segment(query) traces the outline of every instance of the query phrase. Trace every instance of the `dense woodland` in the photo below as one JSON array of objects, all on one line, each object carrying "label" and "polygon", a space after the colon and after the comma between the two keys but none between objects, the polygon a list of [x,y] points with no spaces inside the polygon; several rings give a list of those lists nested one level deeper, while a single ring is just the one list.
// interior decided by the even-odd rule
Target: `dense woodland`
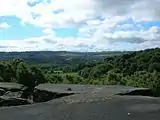
[{"label": "dense woodland", "polygon": [[47,72],[49,70],[47,69],[61,70],[67,72],[71,71],[71,69],[78,64],[87,62],[88,61],[97,61],[102,60],[106,57],[111,56],[116,56],[128,53],[129,52],[121,52],[117,51],[111,52],[77,52],[59,51],[32,51],[28,52],[0,52],[0,61],[2,61],[9,60],[14,58],[23,60],[24,61],[29,65],[31,65],[39,68],[46,69]]},{"label": "dense woodland", "polygon": [[[45,66],[42,61],[42,63],[34,64],[35,60],[31,59],[33,62],[28,64],[29,57],[23,60],[19,59],[7,59],[3,57],[7,56],[4,52],[2,57],[1,55],[0,70],[0,82],[15,82],[20,83],[32,89],[37,85],[41,83],[60,83],[83,84],[94,84],[117,85],[121,85],[141,87],[148,87],[156,90],[160,88],[160,48],[156,48],[154,49],[148,49],[143,51],[131,52],[127,52],[116,55],[116,54],[105,56],[105,59],[97,59],[101,56],[98,54],[96,59],[91,59],[82,61],[82,59],[76,57],[77,60],[73,60],[71,59],[67,64],[62,60],[58,57],[50,59],[48,58],[45,63]],[[63,61],[61,65],[60,62],[56,68],[51,65],[54,64],[51,60],[55,61]],[[35,52],[32,56],[38,56]],[[47,66],[47,60],[50,61]],[[40,62],[40,58],[36,60]],[[44,58],[42,57],[42,58],[44,62]],[[75,52],[74,56],[76,56]],[[73,57],[73,53],[72,56]],[[74,61],[74,65],[73,62]]]}]

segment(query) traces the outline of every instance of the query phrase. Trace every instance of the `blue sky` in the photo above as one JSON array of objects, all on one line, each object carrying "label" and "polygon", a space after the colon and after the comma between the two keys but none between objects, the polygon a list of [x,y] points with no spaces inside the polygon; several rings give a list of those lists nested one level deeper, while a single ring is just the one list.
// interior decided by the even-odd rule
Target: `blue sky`
[{"label": "blue sky", "polygon": [[[107,1],[99,0],[73,0],[69,0],[67,4],[65,0],[28,0],[24,1],[20,0],[6,0],[0,2],[4,4],[0,4],[0,51],[17,51],[40,50],[52,50],[87,51],[94,51],[117,50],[136,50],[149,48],[156,47],[160,47],[160,18],[158,13],[160,10],[158,6],[159,0],[152,1],[152,3],[148,0],[142,0],[141,3],[137,0],[129,2],[114,0],[105,0]],[[141,4],[144,2],[146,4]],[[149,5],[152,4],[152,7]]]},{"label": "blue sky", "polygon": [[13,16],[8,16],[10,17],[0,17],[0,21],[1,23],[5,22],[9,24],[10,26],[10,28],[2,30],[1,31],[1,39],[4,40],[20,40],[32,37],[36,37],[40,36],[45,35],[40,28],[36,27],[35,26],[30,24],[24,25],[22,25],[20,20],[17,18]]}]

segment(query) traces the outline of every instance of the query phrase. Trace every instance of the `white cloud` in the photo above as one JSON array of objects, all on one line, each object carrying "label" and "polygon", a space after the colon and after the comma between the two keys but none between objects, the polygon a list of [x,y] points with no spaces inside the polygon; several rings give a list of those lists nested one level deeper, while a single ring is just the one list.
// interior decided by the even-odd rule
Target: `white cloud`
[{"label": "white cloud", "polygon": [[147,30],[143,30],[139,31],[138,30],[128,31],[116,31],[112,33],[105,33],[104,36],[105,38],[109,38],[119,41],[124,42],[120,40],[124,38],[129,40],[127,41],[130,41],[132,38],[134,43],[136,37],[138,41],[138,38],[142,39],[141,40],[141,42],[148,41],[152,41],[152,42],[156,41],[160,39],[160,28],[159,28],[155,26],[154,26],[152,27],[151,28]]},{"label": "white cloud", "polygon": [[45,50],[54,50],[52,51],[60,50],[79,51],[94,51],[113,50],[137,50],[146,48],[159,47],[160,47],[160,43],[159,38],[160,40],[160,35],[159,28],[155,27],[153,27],[148,30],[138,31],[119,31],[112,33],[108,32],[101,36],[100,35],[101,39],[98,39],[99,37],[93,35],[86,38],[82,36],[83,37],[73,38],[74,37],[60,38],[53,35],[55,34],[45,36],[32,38],[23,40],[0,40],[0,45],[3,46],[11,46],[9,47],[0,47],[0,51],[26,51]]},{"label": "white cloud", "polygon": [[[132,18],[136,24],[137,21],[153,21],[160,20],[160,6],[159,8],[160,1],[158,0],[109,0],[70,0],[66,2],[66,0],[51,0],[50,2],[46,2],[49,0],[43,0],[43,2],[35,4],[36,0],[0,0],[0,16],[15,16],[19,18],[23,25],[27,23],[42,28],[44,33],[48,35],[40,37],[21,40],[10,40],[4,41],[0,40],[0,45],[7,46],[17,46],[6,48],[7,47],[0,48],[4,50],[18,51],[29,50],[41,50],[45,49],[52,50],[81,50],[85,48],[92,50],[100,50],[127,49],[133,49],[135,46],[138,49],[155,46],[160,46],[159,42],[160,34],[160,28],[155,26],[150,28],[149,30],[144,30],[140,24],[139,26],[140,30],[134,30],[130,31],[129,29],[134,29],[134,24],[127,24],[119,25],[119,22],[128,20],[128,19]],[[63,28],[73,27],[79,29],[78,37],[63,38],[55,37],[55,33],[52,28]],[[133,44],[130,47],[116,44],[121,42],[122,43]],[[4,28],[10,27],[5,24],[0,26]],[[29,6],[28,2],[36,5]],[[120,28],[121,30],[115,31],[116,28]],[[99,16],[103,17],[103,20],[100,19]],[[126,29],[128,30],[122,30]]]},{"label": "white cloud", "polygon": [[17,0],[0,0],[0,16],[15,16],[19,18],[23,21],[24,21],[24,22],[29,20],[33,18],[32,17],[30,13],[31,13],[30,7],[27,5],[27,1]]},{"label": "white cloud", "polygon": [[[33,3],[36,1],[34,0],[24,0],[26,1],[18,0],[1,0],[0,11],[0,15],[3,16],[10,15],[14,15],[21,19],[24,22],[30,23],[38,26],[45,27],[53,27],[64,26],[78,23],[88,19],[92,19],[93,17],[103,15],[107,21],[107,19],[109,15],[112,20],[114,20],[118,21],[118,19],[125,18],[131,17],[136,20],[154,20],[160,18],[160,10],[158,4],[159,6],[160,1],[158,0],[150,1],[152,0],[140,0],[142,1],[136,0],[128,1],[124,0],[118,1],[120,0],[70,0],[67,4],[65,0],[53,0],[49,3],[45,2],[48,0],[43,0],[44,2],[39,3],[32,7],[28,5],[28,2]],[[58,10],[60,9],[64,10],[64,11],[58,14],[53,14],[53,11]],[[89,21],[88,20],[88,24],[98,24],[98,19],[97,21],[93,20]],[[35,19],[33,18],[33,14],[36,14],[40,16]]]},{"label": "white cloud", "polygon": [[2,23],[0,23],[0,29],[6,29],[10,27],[8,23],[4,22]]},{"label": "white cloud", "polygon": [[[39,3],[34,6],[30,6],[29,7],[28,2],[33,3],[37,0],[23,0],[25,1],[19,0],[0,0],[1,4],[0,5],[0,16],[14,15],[21,19],[24,22],[26,22],[45,27],[49,25],[51,27],[68,24],[69,21],[73,21],[71,22],[76,23],[89,19],[92,19],[93,17],[102,15],[107,19],[109,15],[111,18],[117,16],[116,20],[117,19],[120,19],[124,17],[127,18],[127,17],[131,17],[135,19],[136,20],[159,20],[160,16],[159,0],[134,0],[130,1],[122,0],[70,0],[67,4],[65,0],[53,0],[49,3],[48,4],[47,0],[43,0],[43,2]],[[53,11],[57,10],[62,9],[65,11],[58,14],[53,14]],[[41,16],[36,19],[33,19],[33,13]],[[94,22],[95,25],[95,21],[93,19],[92,23]]]}]

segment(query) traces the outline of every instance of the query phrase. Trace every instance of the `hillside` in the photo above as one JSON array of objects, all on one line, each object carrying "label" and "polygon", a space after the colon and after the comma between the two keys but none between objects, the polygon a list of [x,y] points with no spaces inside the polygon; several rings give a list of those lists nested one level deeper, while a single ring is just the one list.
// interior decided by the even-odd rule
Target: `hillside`
[{"label": "hillside", "polygon": [[51,67],[55,68],[67,66],[75,66],[77,64],[85,62],[91,60],[102,60],[107,57],[110,56],[120,55],[128,53],[128,52],[93,52],[76,52],[58,51],[33,51],[29,52],[0,52],[0,61],[9,60],[14,58],[18,59],[22,59],[23,60],[27,63],[29,64],[36,65],[37,67],[37,65],[45,67]]},{"label": "hillside", "polygon": [[112,69],[120,70],[122,73],[131,75],[132,74],[137,71],[149,71],[151,72],[155,70],[160,72],[160,67],[159,69],[160,61],[160,48],[157,48],[153,49],[148,49],[143,51],[139,51],[126,54],[119,56],[114,56],[108,57],[103,61],[99,62],[96,64],[90,66],[89,62],[86,62],[84,65],[80,64],[78,70],[82,70],[88,68],[92,69],[101,68],[98,70],[100,70],[104,68],[105,69],[106,67],[106,71],[104,70],[104,72],[106,72],[109,70]]},{"label": "hillside", "polygon": [[153,88],[160,87],[160,48],[156,48],[154,49],[148,49],[143,51],[139,51],[123,55],[122,56],[108,57],[103,61],[98,63],[88,63],[82,64],[77,67],[77,71],[79,74],[81,76],[87,79],[89,83],[94,84],[118,84],[134,86],[139,87],[149,87]]},{"label": "hillside", "polygon": [[[23,84],[27,86],[33,87],[38,84],[41,83],[47,82],[52,83],[59,83],[82,84],[96,84],[113,85],[117,84],[119,85],[123,85],[139,87],[148,87],[155,90],[160,88],[160,48],[157,48],[153,49],[148,49],[143,51],[139,51],[117,56],[107,57],[103,60],[104,59],[94,62],[96,61],[91,60],[87,61],[84,62],[77,58],[79,60],[72,62],[74,61],[69,61],[68,67],[62,64],[60,64],[60,68],[58,72],[57,69],[49,67],[39,67],[39,65],[34,64],[34,66],[30,64],[27,64],[21,60],[17,60],[15,59],[4,62],[0,62],[0,81],[5,82],[17,82]],[[77,56],[83,54],[81,53],[76,53],[75,55]],[[60,61],[57,57],[55,60]],[[40,61],[40,57],[36,62]],[[10,53],[14,55],[16,54],[14,53]],[[60,56],[59,52],[57,56]],[[67,59],[68,57],[68,53],[67,53]],[[96,52],[94,55],[97,54]],[[23,53],[18,53],[21,54]],[[54,55],[49,55],[52,56]]]}]

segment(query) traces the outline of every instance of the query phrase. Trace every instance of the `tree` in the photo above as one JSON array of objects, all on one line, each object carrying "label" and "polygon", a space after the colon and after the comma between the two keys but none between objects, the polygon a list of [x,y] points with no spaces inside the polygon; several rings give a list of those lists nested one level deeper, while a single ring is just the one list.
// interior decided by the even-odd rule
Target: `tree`
[{"label": "tree", "polygon": [[121,78],[123,78],[122,74],[116,73],[112,72],[114,71],[109,71],[107,74],[107,79],[108,83],[114,85],[118,84],[121,85],[125,85],[126,84],[124,80]]},{"label": "tree", "polygon": [[153,63],[149,64],[148,71],[151,72],[156,71],[160,72],[160,63],[156,62],[157,63]]},{"label": "tree", "polygon": [[23,62],[22,62],[18,64],[17,67],[16,74],[18,82],[19,83],[24,85],[30,88],[31,86],[31,89],[34,85],[32,84],[34,84],[31,78],[31,74],[29,73],[28,69]]},{"label": "tree", "polygon": [[85,68],[79,71],[78,74],[83,77],[86,78],[88,77],[91,70],[90,68],[86,67]]},{"label": "tree", "polygon": [[30,70],[30,72],[33,83],[34,86],[37,86],[38,84],[47,82],[46,78],[45,77],[41,71],[37,68],[35,67],[31,67]]},{"label": "tree", "polygon": [[67,74],[66,77],[66,78],[72,85],[74,82],[74,76]]},{"label": "tree", "polygon": [[52,73],[54,74],[48,74],[47,77],[47,82],[52,83],[62,83],[64,80],[60,74],[56,74]]},{"label": "tree", "polygon": [[3,62],[1,63],[0,64],[0,74],[4,81],[6,82],[10,82],[12,78],[16,77],[14,76],[14,72],[11,66],[11,64],[6,63],[8,62]]},{"label": "tree", "polygon": [[104,75],[110,70],[114,68],[113,67],[111,64],[105,63],[107,64],[101,64],[97,66],[92,69],[89,76],[92,77],[96,78]]}]

